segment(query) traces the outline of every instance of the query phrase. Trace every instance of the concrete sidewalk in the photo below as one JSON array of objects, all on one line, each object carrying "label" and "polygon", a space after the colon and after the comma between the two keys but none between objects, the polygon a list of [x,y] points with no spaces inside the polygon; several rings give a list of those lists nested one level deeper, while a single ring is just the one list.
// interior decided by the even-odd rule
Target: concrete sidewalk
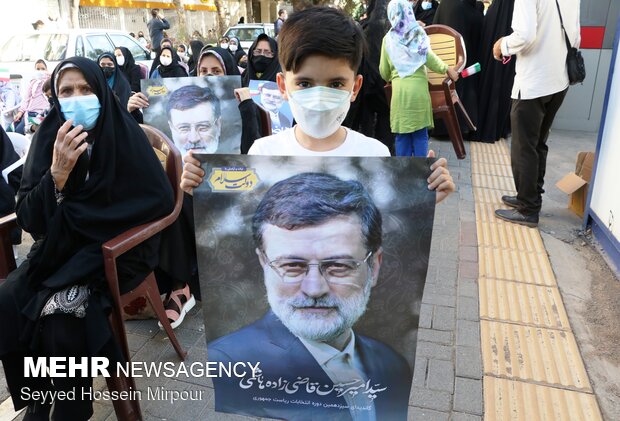
[{"label": "concrete sidewalk", "polygon": [[[498,396],[494,395],[513,373],[494,371],[494,356],[504,357],[503,349],[494,350],[488,339],[496,336],[488,335],[493,324],[486,305],[480,305],[479,284],[488,288],[488,280],[479,281],[479,228],[476,224],[476,202],[472,185],[480,186],[480,174],[472,176],[472,153],[480,153],[487,145],[467,145],[468,157],[461,161],[456,159],[450,142],[433,140],[430,147],[447,159],[458,190],[437,208],[426,289],[423,297],[415,369],[410,404],[410,420],[459,420],[506,419],[497,413]],[[617,291],[611,298],[620,296],[620,291],[614,289],[614,277],[605,266],[587,237],[581,233],[581,219],[566,209],[567,197],[553,186],[556,181],[573,169],[577,151],[594,149],[597,134],[554,131],[549,139],[550,151],[540,232],[543,240],[537,253],[551,260],[551,275],[555,277],[567,309],[560,321],[573,326],[576,345],[570,348],[584,355],[585,368],[591,387],[587,393],[598,398],[589,408],[599,408],[607,420],[620,419],[620,398],[617,392],[617,380],[620,376],[617,346],[620,341],[614,322],[620,318],[620,312],[608,297],[604,311],[599,309],[596,322],[588,317],[596,303],[602,301],[601,291]],[[188,390],[202,392],[203,400],[172,403],[145,399],[141,404],[145,420],[230,420],[251,418],[215,413],[211,380],[190,377],[186,379],[141,378],[137,380],[139,389],[162,387],[168,390]],[[129,345],[135,361],[179,361],[165,334],[160,332],[154,320],[127,322]],[[187,362],[207,360],[202,314],[198,305],[177,331],[177,336],[189,354]],[[523,389],[526,405],[514,408],[513,419],[535,419],[542,414],[541,419],[561,419],[562,412],[529,412],[532,400],[544,402],[543,395],[527,395],[531,391]],[[112,405],[107,402],[95,402],[95,420],[115,420]],[[551,400],[558,391],[567,390],[571,393],[580,393],[586,389],[566,387],[550,382]],[[539,329],[526,323],[508,323],[526,329]],[[540,386],[540,380],[532,379],[530,383],[533,390]],[[106,386],[102,378],[94,383],[99,390]],[[550,370],[545,363],[538,362],[543,371]],[[483,355],[487,355],[489,364],[483,366]],[[506,183],[510,183],[510,174],[503,174]],[[483,333],[481,338],[481,312],[486,310],[482,317]],[[8,396],[6,392],[0,394],[3,401]],[[606,326],[604,334],[597,325]],[[555,300],[561,300],[560,295],[552,295]],[[589,280],[585,285],[577,280]],[[517,370],[519,363],[509,368]]]}]

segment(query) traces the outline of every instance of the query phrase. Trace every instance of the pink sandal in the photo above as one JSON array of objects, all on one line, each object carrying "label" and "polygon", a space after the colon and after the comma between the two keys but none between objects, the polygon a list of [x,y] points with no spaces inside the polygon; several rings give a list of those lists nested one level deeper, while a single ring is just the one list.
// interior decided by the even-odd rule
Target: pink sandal
[{"label": "pink sandal", "polygon": [[[170,323],[172,328],[174,329],[182,323],[186,314],[195,306],[196,302],[194,297],[190,292],[189,287],[186,283],[185,288],[172,291],[164,301],[164,306],[166,309],[166,314]],[[158,321],[159,328],[163,330],[162,324]]]}]

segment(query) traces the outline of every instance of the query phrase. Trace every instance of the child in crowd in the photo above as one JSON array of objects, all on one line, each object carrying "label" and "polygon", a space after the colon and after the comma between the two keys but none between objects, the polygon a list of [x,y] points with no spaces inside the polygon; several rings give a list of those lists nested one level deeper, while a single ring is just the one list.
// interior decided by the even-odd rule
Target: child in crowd
[{"label": "child in crowd", "polygon": [[397,156],[412,156],[423,157],[428,155],[428,127],[433,127],[433,116],[426,66],[436,73],[447,74],[455,82],[458,78],[458,74],[431,51],[428,37],[416,20],[411,3],[406,0],[390,0],[387,11],[392,28],[383,39],[379,70],[383,79],[392,83],[392,96],[390,110],[390,125],[395,137],[395,150]]},{"label": "child in crowd", "polygon": [[[356,74],[364,51],[365,39],[360,27],[348,16],[336,9],[325,7],[315,7],[294,13],[284,25],[279,35],[279,59],[283,72],[277,74],[277,83],[284,97],[288,100],[297,125],[274,135],[257,140],[250,149],[249,154],[265,155],[314,156],[370,156],[385,157],[390,156],[388,148],[378,141],[341,126],[351,103],[359,92],[363,77]],[[441,202],[455,187],[446,165],[446,160],[441,158],[431,166],[432,173],[428,180],[430,189],[437,190],[437,200]],[[192,157],[191,153],[185,157],[181,186],[189,194],[203,181],[204,173],[198,160]]]},{"label": "child in crowd", "polygon": [[29,116],[34,118],[40,115],[44,115],[49,109],[49,102],[43,91],[43,83],[49,78],[49,74],[47,70],[47,66],[44,60],[40,59],[35,62],[35,75],[31,80],[25,92],[19,111],[14,118],[15,132],[22,134],[26,134],[25,130]]}]

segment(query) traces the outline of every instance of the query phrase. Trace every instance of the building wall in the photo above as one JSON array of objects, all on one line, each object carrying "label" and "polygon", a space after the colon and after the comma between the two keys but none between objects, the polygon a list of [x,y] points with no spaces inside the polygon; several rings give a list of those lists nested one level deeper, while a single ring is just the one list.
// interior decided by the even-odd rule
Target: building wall
[{"label": "building wall", "polygon": [[598,131],[600,124],[606,86],[609,74],[613,40],[616,30],[617,19],[620,13],[620,2],[616,0],[581,0],[582,52],[586,66],[587,77],[583,84],[570,87],[564,103],[558,113],[554,122],[554,128],[571,130],[592,131]]}]

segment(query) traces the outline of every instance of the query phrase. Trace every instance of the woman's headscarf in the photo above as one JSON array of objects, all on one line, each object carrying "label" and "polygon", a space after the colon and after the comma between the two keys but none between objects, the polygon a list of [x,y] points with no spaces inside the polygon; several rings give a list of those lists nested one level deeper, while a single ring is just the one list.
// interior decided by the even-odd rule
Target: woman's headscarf
[{"label": "woman's headscarf", "polygon": [[127,106],[128,100],[131,95],[131,89],[129,83],[120,69],[116,60],[116,56],[112,53],[106,52],[100,55],[97,60],[98,65],[103,58],[108,58],[112,60],[114,64],[114,72],[112,78],[105,81],[110,85],[111,80],[111,87],[113,91],[118,99],[121,105],[125,107]]},{"label": "woman's headscarf", "polygon": [[[272,38],[265,34],[259,35],[250,48],[248,55],[248,61],[246,70],[242,76],[242,85],[245,87],[249,86],[250,80],[261,80],[276,81],[276,76],[281,70],[278,58],[278,51],[277,42]],[[264,40],[268,41],[271,49],[274,55],[273,58],[259,78],[253,63],[254,56],[253,52],[259,42]]]},{"label": "woman's headscarf", "polygon": [[240,75],[239,69],[234,62],[233,58],[228,51],[220,47],[205,47],[200,54],[200,55],[196,69],[197,74],[199,73],[200,63],[205,56],[210,55],[214,56],[220,63],[225,71],[225,75]]},{"label": "woman's headscarf", "polygon": [[[60,204],[49,207],[50,200],[44,203],[34,202],[28,194],[34,189],[43,189],[53,195],[54,189],[50,174],[54,145],[58,130],[65,120],[60,108],[56,83],[52,84],[53,107],[33,137],[24,169],[17,200],[17,215],[20,226],[39,238],[45,238],[31,258],[26,280],[32,289],[41,293],[24,312],[34,321],[46,300],[44,291],[59,290],[70,285],[88,283],[96,278],[101,279],[103,271],[102,243],[131,228],[159,218],[170,212],[174,206],[171,186],[144,132],[126,110],[114,97],[97,62],[83,57],[74,57],[62,61],[55,69],[52,80],[56,81],[69,66],[80,70],[100,102],[100,113],[95,126],[89,133],[87,140],[92,146],[92,152],[85,151],[78,159],[63,189],[64,199]],[[140,269],[147,261],[128,261],[121,276],[140,276]],[[46,218],[33,218],[33,214],[45,214]],[[127,279],[134,282],[140,279]]]},{"label": "woman's headscarf", "polygon": [[427,35],[417,22],[411,4],[406,0],[391,0],[387,7],[388,18],[392,27],[386,36],[386,48],[390,59],[401,78],[411,75],[426,63],[426,57],[427,53],[430,48],[430,43]]},{"label": "woman's headscarf", "polygon": [[187,64],[188,64],[190,71],[190,76],[196,76],[198,72],[197,69],[198,61],[198,57],[199,57],[204,46],[203,42],[199,40],[191,40],[190,43],[191,54]]},{"label": "woman's headscarf", "polygon": [[120,50],[124,57],[125,61],[123,66],[118,66],[122,72],[129,83],[132,92],[140,92],[141,88],[140,84],[141,74],[141,70],[139,65],[137,65],[133,56],[133,55],[129,49],[125,47],[116,47],[116,49]]},{"label": "woman's headscarf", "polygon": [[[159,62],[158,69],[161,78],[184,77],[188,76],[186,69],[179,63],[180,59],[179,59],[178,55],[174,49],[170,47],[163,47],[160,52],[156,60],[160,61]],[[166,50],[170,51],[172,56],[172,62],[167,66],[162,65],[160,59],[161,53]]]},{"label": "woman's headscarf", "polygon": [[[244,50],[242,46],[239,38],[235,36],[231,37],[230,36],[229,44],[229,48],[228,50],[233,57],[236,65],[239,65],[239,62],[241,58],[247,54]],[[233,41],[231,40],[236,40],[238,46],[237,50],[233,52],[230,48],[230,41]]]}]

